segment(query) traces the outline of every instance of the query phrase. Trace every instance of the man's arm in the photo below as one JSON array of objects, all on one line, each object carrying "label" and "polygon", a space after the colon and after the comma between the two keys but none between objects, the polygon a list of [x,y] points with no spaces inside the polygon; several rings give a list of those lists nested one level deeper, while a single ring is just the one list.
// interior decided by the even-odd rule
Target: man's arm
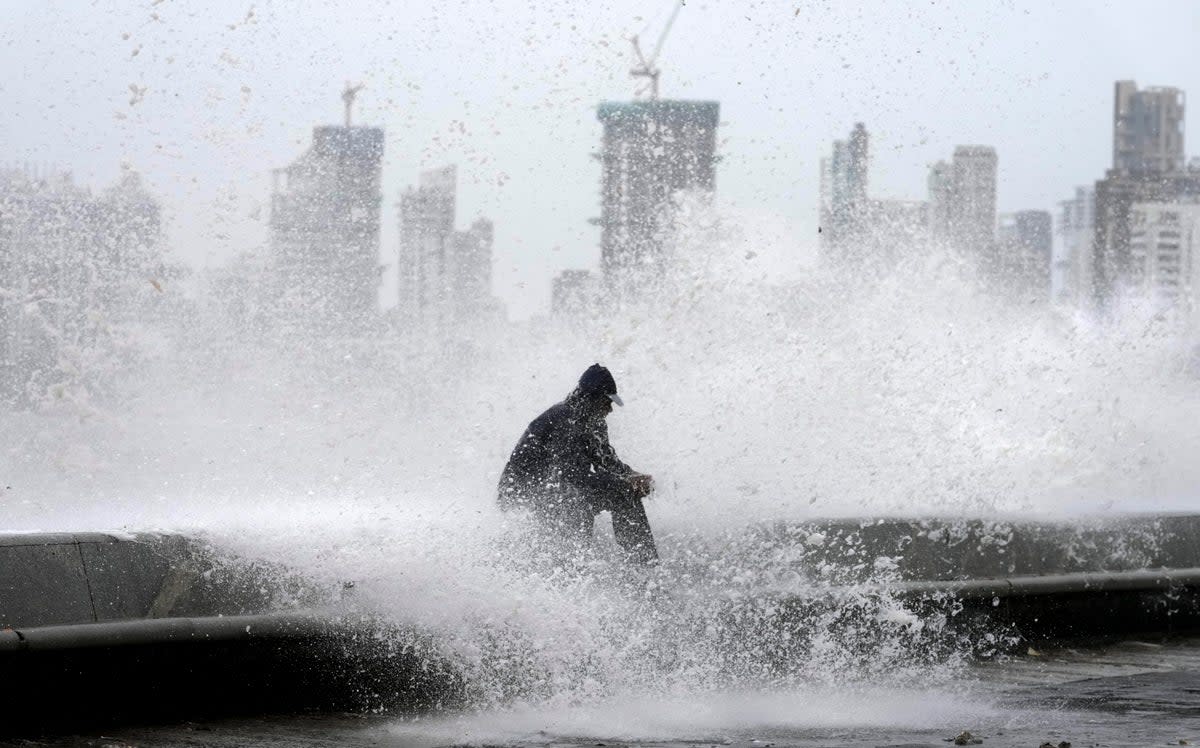
[{"label": "man's arm", "polygon": [[608,438],[607,424],[601,421],[596,432],[598,444],[598,452],[597,459],[603,464],[615,475],[623,479],[626,484],[637,498],[644,498],[652,492],[654,487],[653,479],[650,475],[639,473],[618,458]]},{"label": "man's arm", "polygon": [[593,438],[594,442],[592,459],[600,464],[606,470],[614,475],[625,478],[637,474],[632,468],[619,459],[609,441],[607,424],[601,421],[593,431]]},{"label": "man's arm", "polygon": [[576,486],[589,493],[601,502],[615,496],[632,494],[635,498],[643,498],[653,490],[653,481],[650,476],[640,474],[619,459],[608,440],[607,426],[602,422],[579,434],[575,456],[569,462],[575,467],[567,477]]}]

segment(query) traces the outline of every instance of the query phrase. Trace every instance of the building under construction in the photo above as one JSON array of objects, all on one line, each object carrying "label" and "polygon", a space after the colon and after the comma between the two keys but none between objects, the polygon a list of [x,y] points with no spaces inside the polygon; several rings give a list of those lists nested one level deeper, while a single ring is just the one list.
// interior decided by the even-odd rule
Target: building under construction
[{"label": "building under construction", "polygon": [[604,129],[602,151],[597,155],[602,164],[601,265],[608,291],[634,290],[663,272],[667,245],[674,230],[679,197],[687,193],[711,195],[715,187],[716,137],[720,105],[713,101],[650,100],[602,103],[597,110]]},{"label": "building under construction", "polygon": [[381,168],[385,137],[381,128],[353,126],[347,125],[314,127],[312,147],[290,166],[275,171],[270,225],[280,313],[311,329],[327,331],[360,328],[377,312],[380,265]]}]

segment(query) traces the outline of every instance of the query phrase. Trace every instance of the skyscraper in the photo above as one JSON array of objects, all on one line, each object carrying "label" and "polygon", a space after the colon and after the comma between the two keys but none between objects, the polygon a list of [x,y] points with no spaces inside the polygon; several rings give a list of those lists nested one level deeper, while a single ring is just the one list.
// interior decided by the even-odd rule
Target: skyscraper
[{"label": "skyscraper", "polygon": [[864,124],[860,122],[855,124],[848,139],[834,141],[832,155],[821,161],[821,224],[822,242],[826,251],[842,255],[861,239],[868,217],[869,136]]},{"label": "skyscraper", "polygon": [[1186,202],[1200,195],[1200,173],[1186,168],[1183,150],[1184,94],[1175,88],[1154,88],[1138,91],[1134,82],[1122,81],[1115,84],[1113,154],[1113,166],[1095,186],[1095,201],[1093,291],[1095,302],[1103,307],[1120,286],[1133,283],[1130,249],[1132,204],[1137,203],[1163,203]]},{"label": "skyscraper", "polygon": [[456,168],[452,165],[422,173],[417,187],[408,189],[400,196],[399,312],[406,320],[437,324],[455,324],[471,321],[498,312],[498,306],[491,293],[494,229],[491,220],[479,218],[465,231],[455,230],[457,194]]},{"label": "skyscraper", "polygon": [[456,167],[452,165],[423,172],[415,188],[410,187],[401,194],[398,205],[400,222],[398,270],[399,276],[399,309],[403,317],[418,318],[428,316],[443,297],[442,285],[446,258],[456,222]]},{"label": "skyscraper", "polygon": [[1155,87],[1139,90],[1135,81],[1117,81],[1115,85],[1113,129],[1113,170],[1120,174],[1157,174],[1183,171],[1185,161],[1184,133],[1185,95],[1181,90],[1170,87]]},{"label": "skyscraper", "polygon": [[678,198],[686,192],[708,198],[715,189],[716,133],[719,117],[718,102],[651,99],[647,101],[605,102],[598,107],[597,116],[603,125],[601,202],[601,268],[609,291],[633,291],[663,272],[666,247],[674,231]]},{"label": "skyscraper", "polygon": [[281,313],[311,328],[328,331],[361,327],[377,312],[380,275],[379,248],[381,200],[380,180],[385,133],[379,128],[347,125],[314,127],[312,147],[291,165],[275,171],[270,220],[271,238]]},{"label": "skyscraper", "polygon": [[1065,271],[1062,280],[1061,298],[1078,304],[1087,301],[1093,293],[1095,260],[1093,250],[1095,211],[1095,191],[1093,187],[1077,187],[1074,198],[1059,203],[1060,210],[1057,228],[1062,248],[1062,263]]},{"label": "skyscraper", "polygon": [[946,161],[938,161],[930,166],[927,182],[929,231],[932,237],[942,241],[948,241],[953,223],[954,185],[952,165]]},{"label": "skyscraper", "polygon": [[997,156],[993,147],[979,145],[961,145],[956,147],[951,162],[940,161],[931,166],[928,180],[930,229],[935,237],[962,251],[966,251],[985,257],[990,254],[995,237],[996,222]]},{"label": "skyscraper", "polygon": [[1160,311],[1174,315],[1180,321],[1193,326],[1199,321],[1200,303],[1200,202],[1178,203],[1145,203],[1133,203],[1131,210],[1130,266],[1128,276],[1128,287],[1131,294],[1149,301]]},{"label": "skyscraper", "polygon": [[1050,299],[1053,238],[1053,217],[1048,211],[1034,210],[1026,210],[1000,216],[997,234],[998,244],[998,260],[996,269],[1010,292],[1018,294],[1022,299],[1045,301]]},{"label": "skyscraper", "polygon": [[955,148],[952,162],[955,194],[953,216],[955,238],[961,248],[984,252],[995,238],[997,211],[997,155],[993,147],[976,145],[960,145]]}]

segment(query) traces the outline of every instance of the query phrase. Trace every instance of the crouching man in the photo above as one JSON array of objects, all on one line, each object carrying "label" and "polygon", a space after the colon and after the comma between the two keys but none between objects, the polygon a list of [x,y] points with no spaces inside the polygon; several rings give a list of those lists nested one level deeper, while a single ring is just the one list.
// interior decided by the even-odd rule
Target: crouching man
[{"label": "crouching man", "polygon": [[503,510],[528,509],[546,532],[576,547],[592,542],[596,514],[611,511],[615,540],[628,560],[646,565],[657,561],[658,554],[642,501],[653,491],[653,477],[638,473],[619,460],[609,441],[605,419],[615,405],[623,405],[610,371],[596,363],[583,373],[576,388],[562,401],[538,416],[522,435],[502,473],[499,489],[499,504]]}]

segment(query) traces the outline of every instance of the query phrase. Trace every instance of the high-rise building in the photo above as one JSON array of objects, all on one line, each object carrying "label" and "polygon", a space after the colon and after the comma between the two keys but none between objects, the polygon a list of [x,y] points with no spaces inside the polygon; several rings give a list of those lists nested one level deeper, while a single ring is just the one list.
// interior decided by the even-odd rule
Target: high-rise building
[{"label": "high-rise building", "polygon": [[1184,97],[1182,92],[1173,88],[1153,88],[1140,92],[1132,82],[1119,82],[1115,85],[1113,166],[1095,186],[1093,296],[1095,303],[1104,307],[1120,286],[1133,282],[1129,274],[1133,271],[1130,252],[1132,205],[1136,203],[1165,203],[1188,202],[1200,194],[1200,172],[1186,167],[1183,149]]},{"label": "high-rise building", "polygon": [[949,241],[953,225],[954,185],[952,165],[946,161],[938,161],[931,165],[927,179],[928,201],[928,225],[931,236],[942,241]]},{"label": "high-rise building", "polygon": [[497,303],[491,294],[494,229],[491,220],[477,219],[466,232],[456,230],[457,177],[456,167],[452,165],[422,173],[417,187],[405,190],[400,196],[399,309],[402,318],[437,324],[458,324],[498,313]]},{"label": "high-rise building", "polygon": [[1162,174],[1123,175],[1110,171],[1107,176],[1095,184],[1095,206],[1093,288],[1095,301],[1103,307],[1120,286],[1129,282],[1132,269],[1130,251],[1132,206],[1136,203],[1168,203],[1187,202],[1200,195],[1200,172],[1189,172]]},{"label": "high-rise building", "polygon": [[309,328],[324,331],[362,327],[378,310],[380,275],[379,247],[381,202],[381,168],[385,135],[380,127],[346,126],[316,126],[310,149],[289,166],[275,171],[271,210],[271,244],[278,286],[280,312]]},{"label": "high-rise building", "polygon": [[399,309],[405,318],[422,318],[431,315],[444,297],[445,258],[449,252],[456,221],[456,167],[452,165],[421,173],[417,186],[408,188],[401,194],[398,206],[400,223],[398,271],[399,275]]},{"label": "high-rise building", "polygon": [[953,218],[955,238],[961,248],[982,251],[994,240],[997,215],[997,158],[995,150],[989,146],[968,145],[955,147],[952,161],[955,192]]},{"label": "high-rise building", "polygon": [[1093,247],[1095,212],[1095,190],[1091,187],[1077,187],[1074,198],[1059,202],[1060,209],[1057,227],[1061,250],[1061,264],[1062,276],[1059,296],[1063,300],[1078,304],[1086,302],[1093,295],[1095,261]]},{"label": "high-rise building", "polygon": [[1000,216],[997,234],[998,252],[996,268],[1009,291],[1014,292],[1024,299],[1047,301],[1050,297],[1053,242],[1053,218],[1048,211],[1026,210]]},{"label": "high-rise building", "polygon": [[1130,295],[1149,300],[1160,311],[1175,315],[1181,321],[1194,326],[1200,310],[1200,203],[1185,203],[1138,202],[1131,206],[1130,260],[1127,287]]},{"label": "high-rise building", "polygon": [[997,158],[994,148],[980,145],[961,145],[956,147],[951,162],[940,161],[931,166],[928,180],[930,229],[934,237],[958,249],[985,257],[990,254],[995,237],[996,224]]},{"label": "high-rise building", "polygon": [[1139,90],[1135,81],[1117,81],[1115,85],[1113,126],[1113,171],[1124,175],[1157,174],[1183,171],[1185,162],[1184,135],[1185,96],[1181,90],[1170,87],[1155,87]]},{"label": "high-rise building", "polygon": [[707,199],[715,189],[716,134],[719,118],[718,102],[650,99],[643,101],[601,103],[596,114],[603,125],[601,197],[601,268],[609,291],[633,291],[664,270],[666,248],[675,230],[677,201],[685,192]]},{"label": "high-rise building", "polygon": [[868,219],[869,135],[863,123],[858,122],[847,139],[834,142],[831,156],[821,159],[821,232],[823,245],[828,254],[841,255],[852,250],[856,243],[861,243]]},{"label": "high-rise building", "polygon": [[492,267],[494,236],[494,227],[491,219],[477,218],[467,230],[454,232],[452,250],[447,256],[445,271],[451,317],[462,321],[479,319],[495,310],[496,303],[492,295]]}]

